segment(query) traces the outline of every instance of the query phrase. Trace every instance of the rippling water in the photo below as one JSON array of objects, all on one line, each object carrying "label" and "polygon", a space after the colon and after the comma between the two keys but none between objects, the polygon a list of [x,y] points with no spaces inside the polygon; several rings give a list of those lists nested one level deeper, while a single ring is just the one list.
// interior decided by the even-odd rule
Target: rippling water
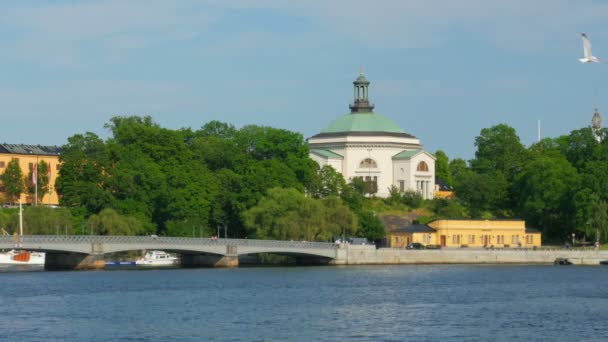
[{"label": "rippling water", "polygon": [[417,341],[437,340],[448,341],[608,341],[608,267],[556,266],[436,266],[297,267],[285,268],[188,269],[133,271],[62,272],[26,272],[0,273],[0,341],[203,341],[207,340],[266,341],[360,340]]}]

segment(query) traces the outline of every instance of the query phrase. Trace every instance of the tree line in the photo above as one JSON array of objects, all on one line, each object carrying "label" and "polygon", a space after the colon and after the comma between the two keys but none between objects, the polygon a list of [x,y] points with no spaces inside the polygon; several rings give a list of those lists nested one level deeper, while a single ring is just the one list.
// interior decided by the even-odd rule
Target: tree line
[{"label": "tree line", "polygon": [[[73,135],[62,148],[60,159],[62,166],[55,186],[60,198],[60,206],[69,209],[71,217],[61,226],[75,234],[197,236],[227,235],[232,238],[253,238],[327,241],[340,236],[382,237],[384,232],[379,220],[362,206],[364,194],[345,182],[341,175],[330,167],[319,168],[309,157],[308,145],[301,134],[275,128],[251,125],[237,129],[232,125],[216,121],[209,122],[197,130],[186,128],[174,130],[161,127],[149,117],[113,117],[105,126],[112,135],[105,140],[90,132]],[[4,217],[4,225],[15,231],[15,212],[11,218]],[[41,229],[30,227],[29,233],[34,234]]]},{"label": "tree line", "polygon": [[[359,236],[377,240],[385,236],[384,226],[377,216],[382,212],[368,197],[373,197],[374,186],[358,178],[347,181],[330,166],[320,167],[308,157],[308,146],[301,134],[275,128],[251,125],[237,129],[229,124],[213,120],[197,130],[186,128],[174,130],[161,127],[149,117],[113,117],[105,126],[112,134],[105,140],[90,132],[70,137],[60,156],[62,165],[56,186],[63,209],[45,214],[46,208],[26,208],[29,234],[64,232],[76,234],[198,236],[224,235],[226,231],[228,237],[327,241],[339,237]],[[596,133],[589,126],[556,138],[546,138],[528,147],[523,146],[514,128],[504,124],[482,129],[475,139],[475,157],[469,161],[458,158],[452,160],[442,151],[436,151],[436,174],[455,189],[456,198],[424,201],[417,192],[400,193],[394,186],[384,204],[405,210],[425,206],[433,213],[431,217],[420,217],[421,224],[436,218],[524,218],[529,226],[539,228],[547,240],[569,241],[573,232],[579,240],[593,241],[599,235],[602,242],[608,241],[608,148],[605,128]],[[9,202],[22,191],[32,191],[31,174],[24,176],[15,162],[10,162],[0,180]],[[16,231],[16,211],[0,210],[0,226],[12,232]],[[40,198],[49,191],[42,161],[38,166]]]}]

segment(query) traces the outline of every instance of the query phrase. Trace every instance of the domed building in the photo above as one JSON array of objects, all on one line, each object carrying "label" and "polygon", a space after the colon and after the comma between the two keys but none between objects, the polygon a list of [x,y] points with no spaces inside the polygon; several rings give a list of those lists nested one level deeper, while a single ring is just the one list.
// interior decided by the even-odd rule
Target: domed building
[{"label": "domed building", "polygon": [[394,186],[401,192],[409,190],[417,191],[426,199],[433,198],[435,186],[435,157],[424,150],[418,138],[407,133],[392,120],[373,111],[374,107],[369,100],[369,82],[362,73],[354,82],[354,102],[349,106],[351,112],[336,119],[318,134],[309,138],[310,158],[317,162],[320,166],[329,165],[342,174],[347,182],[358,176],[369,182],[375,183],[378,197],[388,197],[390,187]]}]

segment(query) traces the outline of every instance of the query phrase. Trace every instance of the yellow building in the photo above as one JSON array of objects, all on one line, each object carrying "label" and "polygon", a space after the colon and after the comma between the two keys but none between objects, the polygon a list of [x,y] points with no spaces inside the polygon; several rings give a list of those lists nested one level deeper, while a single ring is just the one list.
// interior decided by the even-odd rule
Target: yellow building
[{"label": "yellow building", "polygon": [[[49,188],[49,192],[37,203],[47,205],[57,205],[59,202],[57,193],[55,189],[55,184],[61,165],[59,160],[60,148],[55,146],[26,145],[16,144],[0,144],[0,174],[4,173],[9,163],[12,159],[17,159],[24,178],[29,177],[30,173],[34,166],[43,161],[48,164]],[[25,204],[33,204],[35,201],[35,196],[26,191],[21,196],[21,202]],[[0,183],[0,202],[5,202],[5,195]]]},{"label": "yellow building", "polygon": [[442,179],[441,178],[436,176],[435,179],[435,198],[451,199],[455,196],[453,188]]},{"label": "yellow building", "polygon": [[399,228],[389,233],[390,246],[394,248],[403,248],[413,241],[425,245],[438,245],[442,247],[487,247],[502,248],[517,247],[528,248],[541,246],[541,233],[536,230],[526,229],[524,220],[455,220],[444,219],[432,221],[426,225],[413,225]]}]

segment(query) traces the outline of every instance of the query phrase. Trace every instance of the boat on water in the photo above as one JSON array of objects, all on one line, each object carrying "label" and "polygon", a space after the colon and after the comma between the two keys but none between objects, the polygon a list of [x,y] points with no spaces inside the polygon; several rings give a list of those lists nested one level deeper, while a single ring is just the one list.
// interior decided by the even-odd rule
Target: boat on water
[{"label": "boat on water", "polygon": [[[26,265],[39,266],[45,266],[45,256],[46,256],[44,252],[32,252],[24,250],[19,250],[14,249],[4,252],[0,252],[0,266]],[[22,206],[20,201],[19,203],[19,235],[15,235],[16,242],[18,242],[20,237],[23,236],[23,211]],[[8,233],[2,228],[3,235],[8,235]],[[18,244],[15,245],[18,247]]]},{"label": "boat on water", "polygon": [[0,252],[0,265],[4,266],[9,265],[38,265],[43,266],[45,263],[45,253],[41,252],[34,252],[15,250],[10,250],[6,252]]},{"label": "boat on water", "polygon": [[137,262],[133,261],[108,261],[104,263],[106,267],[110,266],[114,266],[118,267],[123,266],[135,266]]},{"label": "boat on water", "polygon": [[173,266],[179,264],[179,258],[171,254],[167,253],[163,251],[159,251],[153,250],[154,251],[149,251],[145,253],[144,257],[139,259],[135,261],[136,266],[151,266],[155,267],[168,266]]}]

